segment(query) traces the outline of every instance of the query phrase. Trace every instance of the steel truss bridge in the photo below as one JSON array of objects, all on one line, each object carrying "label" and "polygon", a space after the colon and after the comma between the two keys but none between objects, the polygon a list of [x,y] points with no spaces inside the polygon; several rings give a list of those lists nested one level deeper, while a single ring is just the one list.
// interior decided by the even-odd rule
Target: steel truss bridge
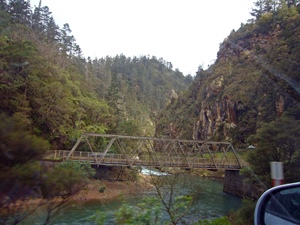
[{"label": "steel truss bridge", "polygon": [[64,160],[72,160],[88,162],[93,165],[120,166],[141,166],[161,168],[168,167],[177,167],[187,169],[198,168],[216,170],[220,169],[233,170],[237,170],[241,169],[241,164],[236,152],[231,143],[225,142],[218,142],[194,140],[187,140],[147,137],[128,136],[118,135],[87,133],[83,133],[71,150],[50,150],[46,158],[52,158]]}]

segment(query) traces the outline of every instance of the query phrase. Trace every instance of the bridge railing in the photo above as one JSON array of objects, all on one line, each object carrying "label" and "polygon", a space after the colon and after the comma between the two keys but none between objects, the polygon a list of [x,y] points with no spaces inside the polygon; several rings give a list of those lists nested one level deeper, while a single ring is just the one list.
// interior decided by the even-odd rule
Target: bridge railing
[{"label": "bridge railing", "polygon": [[[86,161],[92,164],[102,165],[131,166],[133,165],[138,166],[171,167],[192,168],[205,168],[209,169],[228,168],[237,168],[236,160],[228,160],[224,163],[223,159],[216,160],[213,163],[210,158],[188,157],[183,158],[176,156],[169,157],[171,156],[156,155],[152,157],[146,154],[138,156],[135,155],[103,153],[95,152],[91,152],[75,151],[69,156],[69,160]],[[69,153],[69,150],[53,150],[46,153],[45,159],[49,159],[66,160]]]}]

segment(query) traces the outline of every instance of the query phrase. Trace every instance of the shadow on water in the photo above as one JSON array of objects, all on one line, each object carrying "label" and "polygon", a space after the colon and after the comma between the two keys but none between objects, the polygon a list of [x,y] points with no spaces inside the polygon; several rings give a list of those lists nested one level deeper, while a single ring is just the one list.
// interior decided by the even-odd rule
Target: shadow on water
[{"label": "shadow on water", "polygon": [[[223,181],[218,179],[204,178],[185,174],[179,177],[181,186],[180,188],[181,192],[180,195],[194,195],[194,200],[190,212],[187,216],[188,224],[191,224],[196,221],[202,219],[209,219],[221,217],[236,209],[240,208],[242,203],[241,199],[235,196],[223,193]],[[51,224],[58,225],[77,225],[81,224],[88,225],[93,225],[97,223],[91,221],[90,218],[96,211],[105,212],[108,220],[106,224],[114,224],[114,214],[120,207],[124,203],[134,205],[139,202],[141,202],[142,195],[134,196],[124,199],[111,201],[108,203],[102,203],[98,201],[91,201],[80,204],[70,204],[63,212],[59,214]],[[40,225],[42,213],[42,211],[39,216],[35,215],[21,225],[33,225],[31,224]],[[143,193],[147,196],[153,195],[154,192]]]}]

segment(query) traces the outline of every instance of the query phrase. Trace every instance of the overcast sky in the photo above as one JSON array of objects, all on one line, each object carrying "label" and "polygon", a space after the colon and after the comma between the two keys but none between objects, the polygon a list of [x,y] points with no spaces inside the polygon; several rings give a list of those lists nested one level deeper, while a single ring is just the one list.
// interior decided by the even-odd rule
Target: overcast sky
[{"label": "overcast sky", "polygon": [[[123,54],[128,57],[146,55],[161,57],[173,64],[174,69],[177,68],[185,75],[190,74],[194,76],[200,64],[205,68],[215,60],[219,45],[230,33],[233,29],[237,30],[240,26],[242,22],[246,23],[251,17],[249,13],[253,4],[253,0],[86,0],[82,1],[70,0],[42,0],[42,6],[48,6],[56,22],[62,28],[63,23],[68,23],[77,42],[80,46],[85,56],[96,57],[115,56],[118,54]],[[38,5],[39,0],[31,0],[31,6]]]}]

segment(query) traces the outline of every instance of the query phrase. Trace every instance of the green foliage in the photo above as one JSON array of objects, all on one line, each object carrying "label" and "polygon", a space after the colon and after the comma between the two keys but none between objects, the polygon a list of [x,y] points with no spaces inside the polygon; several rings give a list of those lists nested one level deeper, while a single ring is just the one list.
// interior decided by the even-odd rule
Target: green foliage
[{"label": "green foliage", "polygon": [[4,172],[3,169],[9,169],[14,166],[20,165],[40,159],[49,147],[48,142],[34,135],[33,136],[24,123],[15,117],[9,117],[3,114],[0,114],[0,143],[1,141],[0,150],[0,159],[1,171]]},{"label": "green foliage", "polygon": [[192,196],[184,195],[186,196],[176,196],[174,199],[174,205],[172,210],[175,216],[177,213],[184,212],[189,208],[192,201]]},{"label": "green foliage", "polygon": [[[116,223],[122,225],[144,225],[173,224],[177,224],[177,222],[170,221],[166,221],[163,217],[163,207],[159,199],[154,197],[144,197],[142,202],[136,205],[123,204],[115,214],[116,218]],[[230,225],[236,223],[231,223],[229,219],[225,216],[219,218],[207,220],[202,220],[193,224],[197,225]],[[90,220],[100,225],[105,224],[105,221],[107,221],[107,216],[106,212],[102,212],[98,211],[94,215],[90,217]],[[184,196],[178,196],[177,201],[179,198],[181,203],[177,206],[181,205],[180,207],[186,208],[190,201],[190,199],[188,199]],[[181,200],[186,199],[188,202],[183,203]]]},{"label": "green foliage", "polygon": [[98,225],[105,225],[105,221],[107,220],[107,216],[106,212],[102,211],[96,211],[93,215],[89,217],[89,221],[96,223]]},{"label": "green foliage", "polygon": [[[151,182],[155,189],[156,193],[157,199],[161,202],[162,208],[168,216],[168,224],[176,224],[182,221],[185,216],[188,212],[190,208],[192,203],[193,197],[192,195],[187,195],[182,193],[183,186],[186,182],[184,178],[185,177],[181,178],[178,174],[170,176],[158,177],[151,176]],[[182,183],[179,185],[180,181]]]},{"label": "green foliage", "polygon": [[[143,56],[139,58],[127,58],[123,55],[112,58],[106,57],[106,60],[102,59],[102,63],[106,66],[105,70],[109,70],[109,74],[111,74],[110,85],[106,94],[106,98],[109,102],[112,108],[114,108],[119,121],[116,130],[120,129],[129,133],[133,131],[119,127],[118,125],[124,126],[123,121],[131,121],[141,127],[143,127],[143,130],[138,132],[142,135],[153,135],[154,131],[154,123],[157,113],[166,105],[170,98],[170,94],[173,88],[177,92],[184,90],[191,81],[190,77],[186,78],[178,71],[171,70],[163,59],[158,60],[154,57],[150,58]],[[99,76],[98,78],[102,81],[106,80],[107,76]],[[94,61],[93,66],[95,68],[100,66],[95,63]],[[125,123],[125,127],[129,125]]]},{"label": "green foliage", "polygon": [[156,198],[148,197],[143,199],[143,201],[135,206],[132,206],[127,204],[123,204],[120,209],[116,212],[116,218],[117,224],[127,225],[131,225],[136,224],[136,225],[149,224],[149,225],[154,224],[158,224],[160,221],[162,215],[161,206],[159,200]]},{"label": "green foliage", "polygon": [[138,167],[134,168],[131,168],[129,172],[129,179],[133,182],[138,181],[140,173],[140,168],[136,168]]},{"label": "green foliage", "polygon": [[[98,99],[96,94],[84,88],[80,73],[71,71],[71,68],[59,68],[55,58],[49,54],[51,46],[42,46],[34,40],[28,40],[28,37],[22,35],[22,26],[20,30],[14,29],[15,35],[8,33],[8,36],[1,36],[0,43],[1,56],[0,63],[0,67],[3,73],[1,77],[0,93],[2,97],[0,110],[5,112],[11,115],[16,114],[25,121],[25,120],[33,131],[49,140],[54,148],[66,148],[62,145],[68,145],[75,135],[76,131],[79,136],[83,131],[104,133],[112,122],[112,111],[105,101]],[[9,25],[14,28],[14,25]]]},{"label": "green foliage", "polygon": [[300,103],[299,86],[300,57],[299,52],[299,38],[300,16],[293,4],[287,5],[283,2],[267,1],[256,1],[254,11],[257,20],[244,25],[237,31],[232,31],[220,46],[217,62],[205,71],[200,68],[193,82],[187,91],[179,95],[177,100],[171,102],[161,113],[157,125],[157,135],[168,135],[174,138],[221,140],[226,140],[242,147],[246,147],[248,137],[256,132],[261,124],[273,121],[283,113],[299,107]]},{"label": "green foliage", "polygon": [[0,61],[0,91],[1,99],[0,110],[10,115],[18,114],[20,118],[28,124],[32,132],[41,136],[49,141],[53,149],[66,149],[71,147],[76,139],[84,132],[107,133],[114,133],[118,132],[129,135],[153,135],[155,130],[154,123],[156,113],[164,107],[169,98],[169,94],[173,88],[177,92],[184,90],[191,81],[191,77],[184,77],[180,70],[173,71],[169,63],[154,57],[127,58],[123,55],[92,60],[82,58],[82,53],[73,36],[69,24],[64,24],[62,30],[56,25],[48,7],[39,5],[35,7],[31,18],[26,16],[30,9],[28,3],[13,1],[2,7],[6,12],[0,11],[0,50],[1,54]]},{"label": "green foliage", "polygon": [[[58,212],[73,195],[85,187],[87,183],[87,177],[91,175],[87,170],[88,166],[71,162],[64,162],[55,166],[52,170],[42,171],[37,162],[50,147],[48,141],[53,149],[67,149],[71,147],[82,132],[111,133],[118,132],[129,135],[153,135],[157,112],[163,108],[168,100],[170,92],[173,88],[177,92],[184,90],[192,81],[191,76],[185,77],[179,70],[173,71],[171,63],[153,57],[127,58],[123,55],[92,60],[83,58],[80,47],[76,43],[69,24],[64,24],[62,30],[56,25],[48,7],[37,6],[32,13],[29,1],[17,1],[13,0],[8,3],[1,1],[0,20],[0,97],[0,128],[1,150],[0,154],[1,174],[1,196],[7,197],[7,192],[21,189],[6,206],[15,200],[41,195],[50,202],[46,207],[47,215],[45,224],[49,222],[51,216]],[[101,146],[106,140],[90,141],[92,146]],[[60,197],[61,202],[55,203],[55,197]],[[136,174],[131,174],[134,179]],[[7,174],[11,174],[9,180]]]},{"label": "green foliage", "polygon": [[227,217],[220,217],[220,218],[208,220],[198,221],[200,222],[195,223],[195,225],[232,225],[232,224]]},{"label": "green foliage", "polygon": [[260,177],[255,173],[254,172],[251,168],[252,167],[244,167],[240,170],[240,174],[245,177],[243,181],[244,182],[247,184],[251,184],[252,187],[255,187],[256,190],[265,190],[265,186]]},{"label": "green foliage", "polygon": [[28,209],[25,210],[26,207],[21,204],[16,204],[17,201],[21,202],[38,194],[40,182],[41,167],[38,161],[49,147],[49,143],[46,141],[32,134],[25,124],[17,117],[10,117],[2,113],[0,115],[0,178],[1,182],[0,187],[0,210],[1,214],[0,223],[5,225],[8,219],[14,224],[16,224],[28,216],[32,211]]},{"label": "green foliage", "polygon": [[[164,224],[178,224],[185,221],[183,219],[190,209],[192,203],[193,197],[190,195],[185,195],[181,194],[183,184],[178,175],[168,176],[162,178],[158,178],[152,177],[151,182],[155,188],[155,193],[151,197],[147,197],[143,198],[141,202],[133,205],[125,203],[121,206],[115,214],[116,222],[118,224],[126,225],[135,224],[140,225],[145,224],[149,225]],[[105,212],[99,214],[99,218],[97,215],[93,215],[93,220],[96,221],[99,219],[103,224],[103,216]]]},{"label": "green foliage", "polygon": [[120,134],[132,136],[138,136],[142,135],[141,128],[141,124],[138,123],[138,121],[128,121],[124,120],[126,121],[120,121],[116,130],[117,133]]},{"label": "green foliage", "polygon": [[42,174],[42,177],[40,183],[40,192],[42,196],[46,203],[45,208],[44,206],[45,214],[44,224],[49,224],[54,217],[67,206],[67,204],[72,198],[76,194],[87,187],[89,180],[87,179],[95,173],[95,172],[88,163],[83,163],[75,161],[64,161],[64,162],[56,164],[54,168]]},{"label": "green foliage", "polygon": [[299,180],[300,178],[297,171],[299,171],[299,167],[295,165],[299,164],[300,143],[299,139],[300,131],[300,121],[289,117],[282,116],[277,120],[267,124],[263,124],[256,134],[250,137],[249,142],[254,144],[256,148],[250,151],[249,150],[248,160],[254,173],[258,175],[261,181],[263,181],[267,187],[271,185],[270,168],[270,162],[273,161],[283,162],[285,174],[285,178],[286,182],[294,182]]},{"label": "green foliage", "polygon": [[99,193],[104,193],[105,189],[106,191],[106,186],[102,186],[101,188],[100,186]]},{"label": "green foliage", "polygon": [[73,161],[65,161],[61,163],[56,164],[54,168],[44,175],[43,179],[44,181],[42,185],[42,196],[47,199],[51,199],[59,196],[65,198],[70,197],[82,190],[87,186],[88,182],[88,178],[94,175],[94,171],[89,164]]},{"label": "green foliage", "polygon": [[232,212],[229,217],[230,222],[231,220],[232,225],[253,225],[254,221],[254,212],[256,204],[256,202],[252,200],[248,200],[247,199],[243,200],[243,206],[235,212]]}]

